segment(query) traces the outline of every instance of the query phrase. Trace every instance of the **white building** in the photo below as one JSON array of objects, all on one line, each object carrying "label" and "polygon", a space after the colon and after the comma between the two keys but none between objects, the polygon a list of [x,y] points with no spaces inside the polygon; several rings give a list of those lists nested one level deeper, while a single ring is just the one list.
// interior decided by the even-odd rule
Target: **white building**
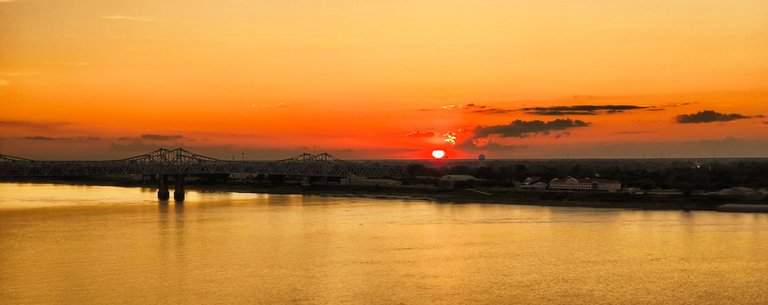
[{"label": "white building", "polygon": [[613,192],[621,189],[621,185],[618,181],[605,179],[579,178],[568,177],[564,179],[555,178],[550,181],[549,185],[549,189],[556,190],[578,190],[591,191],[589,190],[598,191],[608,191]]}]

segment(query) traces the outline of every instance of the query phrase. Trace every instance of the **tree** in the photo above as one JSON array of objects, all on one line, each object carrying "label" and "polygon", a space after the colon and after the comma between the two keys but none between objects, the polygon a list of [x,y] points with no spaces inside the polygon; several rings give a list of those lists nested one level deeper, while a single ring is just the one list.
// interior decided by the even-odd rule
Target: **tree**
[{"label": "tree", "polygon": [[427,167],[422,164],[408,164],[406,168],[407,171],[409,176],[412,177],[418,176],[422,176],[426,175],[427,171]]}]

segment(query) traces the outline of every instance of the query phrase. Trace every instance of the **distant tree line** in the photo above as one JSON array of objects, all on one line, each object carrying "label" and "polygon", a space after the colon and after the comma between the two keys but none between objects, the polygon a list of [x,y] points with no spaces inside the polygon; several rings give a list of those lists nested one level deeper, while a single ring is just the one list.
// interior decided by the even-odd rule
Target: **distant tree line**
[{"label": "distant tree line", "polygon": [[657,189],[677,189],[686,192],[693,190],[714,191],[732,187],[746,187],[759,189],[768,187],[768,159],[715,159],[711,160],[697,159],[686,160],[680,159],[658,160],[638,159],[640,160],[527,160],[515,161],[501,160],[480,164],[467,161],[463,163],[459,161],[441,166],[432,166],[422,163],[407,164],[407,170],[410,177],[437,177],[449,174],[471,175],[484,180],[487,185],[509,186],[523,181],[528,177],[540,177],[541,181],[548,182],[554,178],[561,178],[566,176],[600,178],[617,180],[627,187],[635,187],[646,190]]}]

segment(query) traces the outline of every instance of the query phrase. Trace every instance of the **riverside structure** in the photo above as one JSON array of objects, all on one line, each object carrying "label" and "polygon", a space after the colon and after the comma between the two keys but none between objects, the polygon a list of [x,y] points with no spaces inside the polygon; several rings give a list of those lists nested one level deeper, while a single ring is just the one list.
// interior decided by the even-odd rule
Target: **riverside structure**
[{"label": "riverside structure", "polygon": [[164,200],[170,198],[169,185],[169,177],[175,177],[174,200],[184,200],[184,178],[188,175],[243,174],[257,174],[302,177],[348,177],[353,176],[375,178],[401,178],[407,174],[403,167],[382,165],[374,162],[357,162],[341,160],[327,153],[314,155],[306,153],[287,159],[275,161],[234,161],[222,160],[193,153],[182,148],[178,148],[171,150],[162,148],[146,154],[124,159],[101,161],[39,161],[4,155],[0,155],[0,177],[58,177],[120,175],[154,175],[158,177],[158,198]]}]

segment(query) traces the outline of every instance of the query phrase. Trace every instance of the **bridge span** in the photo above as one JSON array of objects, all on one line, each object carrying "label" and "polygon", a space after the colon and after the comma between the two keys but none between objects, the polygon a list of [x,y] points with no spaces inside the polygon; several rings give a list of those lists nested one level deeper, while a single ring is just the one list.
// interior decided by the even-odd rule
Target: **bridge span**
[{"label": "bridge span", "polygon": [[345,161],[326,153],[314,155],[306,153],[288,159],[273,161],[222,160],[193,153],[182,148],[169,150],[162,148],[149,153],[124,159],[99,161],[49,161],[33,160],[0,154],[0,177],[54,177],[124,175],[157,175],[159,183],[158,198],[169,199],[168,176],[175,176],[174,199],[184,200],[184,176],[189,175],[220,174],[255,174],[312,177],[344,177],[355,176],[375,178],[403,178],[406,174],[404,167],[383,165],[376,162],[366,161]]}]

